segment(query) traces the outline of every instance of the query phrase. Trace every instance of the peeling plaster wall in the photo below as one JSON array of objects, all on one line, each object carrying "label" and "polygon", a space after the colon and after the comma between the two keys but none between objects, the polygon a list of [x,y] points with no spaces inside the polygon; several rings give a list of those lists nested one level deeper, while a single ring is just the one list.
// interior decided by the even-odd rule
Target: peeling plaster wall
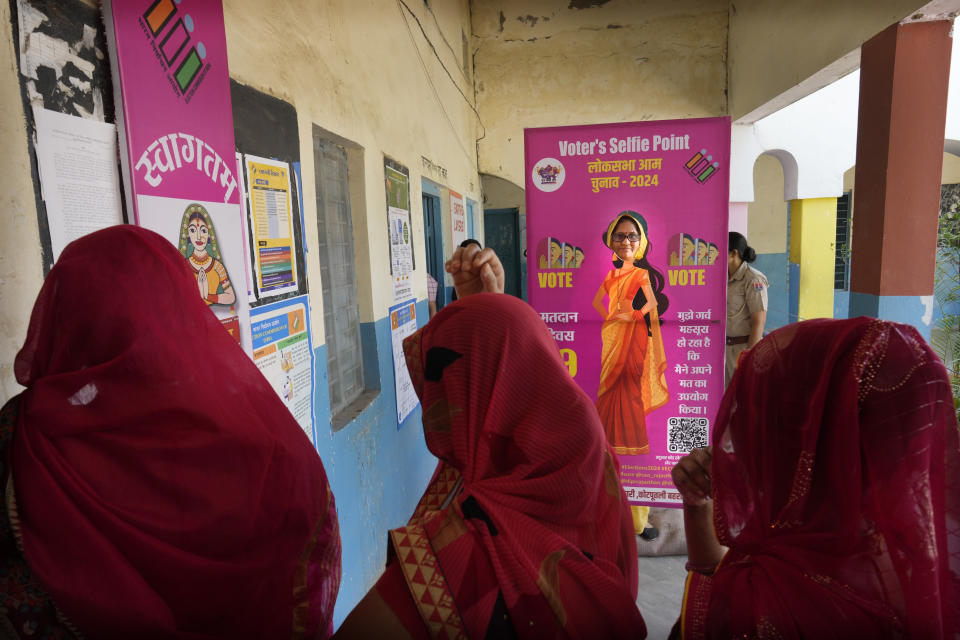
[{"label": "peeling plaster wall", "polygon": [[3,222],[3,232],[0,236],[0,403],[22,390],[13,376],[13,360],[25,338],[27,325],[34,300],[42,284],[43,276],[36,208],[27,144],[26,122],[24,116],[14,45],[11,33],[11,15],[9,2],[0,1],[0,23],[6,31],[6,36],[0,40],[0,136],[3,152],[0,156],[0,212]]},{"label": "peeling plaster wall", "polygon": [[[358,198],[353,198],[361,320],[368,321],[384,317],[392,296],[383,173],[383,153],[410,169],[410,192],[416,265],[415,292],[418,298],[426,298],[425,261],[420,176],[427,175],[422,157],[446,169],[446,177],[427,176],[474,200],[480,201],[480,184],[476,166],[477,119],[432,52],[415,20],[395,3],[372,0],[333,0],[320,3],[305,0],[265,3],[252,0],[229,0],[224,6],[231,78],[289,102],[297,109],[300,135],[305,223],[309,245],[317,234],[312,136],[313,123],[364,148],[363,176],[352,176],[364,180],[366,212],[357,211]],[[407,0],[449,71],[467,97],[472,99],[472,84],[463,72],[461,32],[469,33],[470,18],[467,0],[431,4],[437,22],[420,1]],[[307,257],[308,279],[319,309],[320,273],[316,255]],[[323,344],[322,317],[317,318],[314,338]]]},{"label": "peeling plaster wall", "polygon": [[725,52],[727,32],[727,3],[720,0],[677,0],[673,2],[614,0],[474,0],[471,4],[474,35],[473,42],[477,99],[486,134],[479,144],[480,171],[501,177],[523,186],[523,128],[531,127],[724,115],[725,111]]},{"label": "peeling plaster wall", "polygon": [[[923,0],[796,0],[790,2],[763,0],[731,0],[730,5],[728,56],[727,60],[730,116],[737,120],[761,107],[860,47],[862,43],[892,24],[910,15],[927,3]],[[819,76],[807,87],[780,104],[778,108],[790,103],[848,73],[859,66],[859,56],[857,52],[835,68],[833,72]]]}]

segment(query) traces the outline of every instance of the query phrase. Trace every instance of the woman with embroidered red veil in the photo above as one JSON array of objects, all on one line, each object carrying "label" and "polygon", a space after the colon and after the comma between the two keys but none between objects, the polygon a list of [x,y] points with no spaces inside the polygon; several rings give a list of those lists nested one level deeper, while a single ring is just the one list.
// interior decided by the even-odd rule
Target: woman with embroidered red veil
[{"label": "woman with embroidered red veil", "polygon": [[635,603],[638,586],[636,548],[628,505],[619,483],[617,467],[590,399],[572,379],[547,328],[529,305],[503,292],[503,270],[491,249],[460,248],[447,264],[461,299],[443,309],[426,326],[403,342],[408,369],[421,402],[426,446],[440,459],[436,472],[408,524],[389,533],[389,563],[384,574],[341,626],[337,638],[644,638],[646,629]]},{"label": "woman with embroidered red veil", "polygon": [[[0,513],[0,637],[91,638],[152,638],[325,637],[332,632],[332,611],[340,576],[340,540],[333,498],[318,454],[270,385],[197,294],[197,280],[176,248],[159,234],[125,224],[91,234],[68,245],[45,280],[33,310],[25,343],[15,359],[15,377],[26,388],[0,410],[0,489],[5,497]],[[114,265],[123,263],[126,278],[115,278]]]},{"label": "woman with embroidered red veil", "polygon": [[926,639],[955,638],[960,630],[960,451],[954,403],[948,376],[941,362],[913,327],[864,317],[848,320],[810,320],[776,330],[744,355],[721,404],[710,448],[698,449],[681,459],[672,472],[683,499],[689,563],[682,613],[671,637],[687,639],[749,637],[772,638],[889,638]]}]

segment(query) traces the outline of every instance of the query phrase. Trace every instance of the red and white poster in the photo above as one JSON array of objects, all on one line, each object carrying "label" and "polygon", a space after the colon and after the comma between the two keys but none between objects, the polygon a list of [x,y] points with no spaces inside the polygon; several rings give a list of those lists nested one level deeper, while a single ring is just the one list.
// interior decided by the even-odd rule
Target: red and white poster
[{"label": "red and white poster", "polygon": [[466,212],[464,200],[463,196],[457,192],[450,190],[450,200],[452,244],[454,249],[467,239]]}]

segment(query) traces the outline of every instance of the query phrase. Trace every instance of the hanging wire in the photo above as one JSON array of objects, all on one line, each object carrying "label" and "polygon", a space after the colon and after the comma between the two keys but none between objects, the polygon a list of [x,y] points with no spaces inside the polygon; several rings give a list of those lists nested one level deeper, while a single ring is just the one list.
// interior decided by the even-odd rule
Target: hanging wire
[{"label": "hanging wire", "polygon": [[[430,14],[441,38],[454,58],[456,60],[456,54],[453,48],[445,36],[442,29],[439,24],[437,17],[430,4],[425,2],[426,9]],[[459,71],[465,82],[469,82],[470,81],[466,73],[460,67]]]},{"label": "hanging wire", "polygon": [[[404,0],[397,0],[397,4],[402,16],[409,35],[430,87],[447,121],[455,133],[459,134],[444,106],[427,68],[426,64],[421,55],[407,17],[407,12],[414,19],[432,52],[455,88],[475,115],[482,130],[482,135],[476,141],[482,140],[486,134],[486,130],[479,113],[476,108],[460,87],[441,58],[435,46],[427,34],[421,21]],[[456,138],[459,146],[471,161],[475,159],[465,150],[457,134]]]}]

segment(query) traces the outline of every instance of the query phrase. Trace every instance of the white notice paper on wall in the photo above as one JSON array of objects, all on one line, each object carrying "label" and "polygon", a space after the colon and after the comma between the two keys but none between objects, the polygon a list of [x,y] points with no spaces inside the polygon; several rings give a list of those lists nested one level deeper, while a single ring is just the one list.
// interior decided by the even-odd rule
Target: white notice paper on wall
[{"label": "white notice paper on wall", "polygon": [[37,130],[37,153],[42,195],[46,208],[54,262],[66,245],[76,239],[93,231],[123,223],[118,166],[117,133],[115,125],[68,115],[34,106],[34,118]]}]

